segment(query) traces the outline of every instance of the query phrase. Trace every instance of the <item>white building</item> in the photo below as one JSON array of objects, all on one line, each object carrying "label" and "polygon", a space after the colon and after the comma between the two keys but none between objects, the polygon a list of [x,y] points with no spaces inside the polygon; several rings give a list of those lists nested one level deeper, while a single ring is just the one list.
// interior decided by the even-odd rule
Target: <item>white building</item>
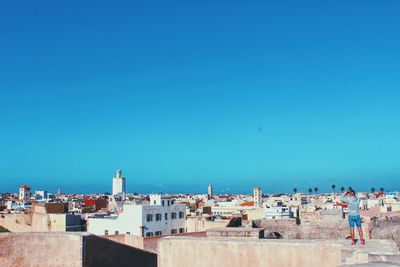
[{"label": "white building", "polygon": [[122,170],[118,169],[116,173],[116,177],[113,177],[112,192],[113,196],[119,198],[121,198],[121,200],[124,200],[126,195],[126,178],[122,177]]},{"label": "white building", "polygon": [[254,187],[253,189],[253,193],[254,205],[257,206],[261,206],[262,204],[262,191],[261,187]]},{"label": "white building", "polygon": [[36,190],[35,193],[35,199],[38,201],[46,201],[48,200],[48,196],[47,191],[43,190]]},{"label": "white building", "polygon": [[267,219],[287,219],[295,217],[295,213],[296,211],[294,207],[280,206],[266,206],[264,207],[265,217]]},{"label": "white building", "polygon": [[19,200],[25,203],[26,202],[28,202],[30,197],[30,187],[26,185],[23,185],[19,187]]},{"label": "white building", "polygon": [[155,236],[168,235],[186,232],[186,205],[182,204],[174,204],[172,199],[170,197],[158,195],[150,195],[150,204],[148,205],[125,204],[123,207],[123,211],[118,215],[88,218],[88,223],[87,228],[89,233],[100,235],[129,234],[139,236]]}]

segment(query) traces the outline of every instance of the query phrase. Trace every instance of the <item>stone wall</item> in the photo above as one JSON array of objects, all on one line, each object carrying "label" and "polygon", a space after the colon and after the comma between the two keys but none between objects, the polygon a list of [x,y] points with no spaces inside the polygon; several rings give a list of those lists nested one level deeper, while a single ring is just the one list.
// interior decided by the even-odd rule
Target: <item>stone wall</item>
[{"label": "stone wall", "polygon": [[395,217],[394,215],[393,217],[381,218],[383,219],[376,220],[371,222],[370,231],[371,238],[376,239],[393,239],[396,243],[399,248],[400,248],[400,216]]},{"label": "stone wall", "polygon": [[82,247],[81,236],[77,235],[71,235],[48,233],[0,233],[0,258],[1,266],[17,267],[24,266],[59,266],[82,267]]},{"label": "stone wall", "polygon": [[245,238],[241,239],[237,238],[232,239],[228,238],[201,238],[179,237],[162,238],[159,243],[158,267],[182,267],[186,266],[195,267],[218,267],[222,266],[237,267],[247,266],[256,267],[296,267],[300,266],[315,267],[334,267],[344,264],[366,264],[374,262],[389,262],[400,263],[400,254],[394,242],[390,240],[375,240],[368,242],[366,246],[351,246],[348,241],[336,240],[273,240],[261,239],[257,240]]},{"label": "stone wall", "polygon": [[188,232],[200,232],[205,231],[208,229],[218,227],[226,227],[229,222],[229,220],[209,221],[202,217],[187,217],[186,224],[187,233]]},{"label": "stone wall", "polygon": [[0,266],[23,266],[65,266],[78,267],[127,266],[157,267],[157,254],[149,252],[96,236],[80,233],[62,233],[48,232],[46,233],[0,233]]},{"label": "stone wall", "polygon": [[[157,253],[158,243],[159,240],[165,236],[142,237],[132,235],[128,235],[124,234],[122,235],[114,235],[100,236],[103,238],[109,239],[129,246],[145,250],[150,252]],[[174,235],[177,236],[182,236],[201,237],[205,237],[207,233],[203,232],[198,232],[194,233],[186,233]]]},{"label": "stone wall", "polygon": [[26,214],[21,213],[17,214],[0,214],[0,225],[8,229],[9,231],[14,232],[28,232],[32,230],[31,223],[31,218],[29,214]]},{"label": "stone wall", "polygon": [[274,233],[278,233],[285,239],[343,239],[347,237],[349,233],[348,223],[347,220],[340,219],[328,220],[321,219],[317,219],[312,221],[307,222],[303,222],[299,225],[296,224],[295,220],[253,220],[253,226],[261,228],[265,228],[265,237],[267,238],[270,234]]}]

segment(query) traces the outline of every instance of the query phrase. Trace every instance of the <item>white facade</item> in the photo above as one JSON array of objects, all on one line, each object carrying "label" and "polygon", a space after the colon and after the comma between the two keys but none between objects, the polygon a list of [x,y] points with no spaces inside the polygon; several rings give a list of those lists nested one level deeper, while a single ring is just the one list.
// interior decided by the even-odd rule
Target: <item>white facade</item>
[{"label": "white facade", "polygon": [[265,218],[268,219],[287,219],[291,217],[292,212],[290,207],[282,206],[272,206],[274,207],[269,206],[265,206],[264,208],[265,214]]},{"label": "white facade", "polygon": [[262,204],[262,191],[261,187],[254,187],[253,189],[253,193],[254,205],[257,206],[261,206]]},{"label": "white facade", "polygon": [[123,199],[124,201],[126,194],[126,178],[122,177],[122,170],[118,169],[116,173],[116,177],[113,177],[112,192],[113,196],[116,197],[120,197],[122,201]]},{"label": "white facade", "polygon": [[30,197],[30,187],[26,185],[24,185],[19,187],[19,200],[23,202],[28,202]]},{"label": "white facade", "polygon": [[168,235],[186,232],[186,205],[182,204],[173,204],[173,200],[169,197],[158,195],[150,195],[150,205],[135,205],[125,204],[123,207],[123,212],[117,215],[102,217],[97,217],[89,218],[87,228],[89,233],[100,235],[129,234],[139,236],[153,236]]},{"label": "white facade", "polygon": [[35,199],[38,201],[46,201],[48,200],[48,196],[47,191],[43,190],[38,190],[36,191],[35,192]]}]

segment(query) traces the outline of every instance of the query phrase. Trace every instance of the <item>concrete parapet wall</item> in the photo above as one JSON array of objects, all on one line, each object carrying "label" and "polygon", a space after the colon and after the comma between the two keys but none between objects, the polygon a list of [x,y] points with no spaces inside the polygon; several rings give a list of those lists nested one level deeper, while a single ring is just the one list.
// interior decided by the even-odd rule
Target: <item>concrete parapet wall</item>
[{"label": "concrete parapet wall", "polygon": [[14,266],[18,267],[31,266],[52,266],[91,267],[114,266],[132,266],[157,267],[157,254],[132,247],[93,235],[78,233],[64,233],[49,232],[45,233],[0,233],[0,266]]},{"label": "concrete parapet wall", "polygon": [[32,231],[31,222],[31,218],[29,214],[18,213],[16,214],[1,214],[0,217],[0,225],[8,229],[9,231],[14,232],[27,232]]},{"label": "concrete parapet wall", "polygon": [[300,266],[313,267],[329,267],[338,266],[342,264],[365,264],[378,260],[382,262],[387,260],[400,262],[400,254],[395,244],[392,240],[375,240],[368,242],[366,246],[351,246],[349,242],[336,240],[273,240],[261,239],[257,240],[245,238],[210,238],[169,237],[171,238],[164,238],[159,241],[159,248],[158,267],[179,267],[188,266],[189,262],[191,267],[218,267],[222,266],[237,267],[245,266],[260,267],[296,267]]},{"label": "concrete parapet wall", "polygon": [[1,266],[13,266],[17,267],[30,266],[61,266],[82,267],[82,237],[79,235],[71,235],[47,233],[2,233],[0,236],[0,260]]},{"label": "concrete parapet wall", "polygon": [[295,242],[280,242],[280,240],[261,240],[239,239],[230,240],[226,238],[208,238],[204,239],[184,238],[166,238],[159,241],[159,256],[158,267],[181,267],[186,266],[190,262],[190,267],[201,267],[205,266],[212,267],[228,266],[233,267],[249,266],[256,267],[292,267],[305,266],[309,267],[318,266],[337,266],[341,264],[342,260],[341,246],[335,244],[304,242],[299,241]]},{"label": "concrete parapet wall", "polygon": [[[150,252],[157,253],[157,248],[158,248],[157,244],[160,239],[166,237],[164,236],[142,237],[131,235],[123,234],[121,235],[112,235],[100,236],[103,238],[109,239],[129,246],[145,250]],[[177,236],[183,236],[200,237],[204,237],[206,236],[206,232],[196,232],[192,233],[186,233],[174,235]]]}]

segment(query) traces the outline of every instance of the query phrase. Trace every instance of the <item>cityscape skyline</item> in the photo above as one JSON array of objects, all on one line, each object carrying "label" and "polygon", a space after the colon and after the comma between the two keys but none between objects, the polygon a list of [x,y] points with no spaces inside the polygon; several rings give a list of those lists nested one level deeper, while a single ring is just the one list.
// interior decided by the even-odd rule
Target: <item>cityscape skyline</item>
[{"label": "cityscape skyline", "polygon": [[[378,192],[382,188],[387,192],[394,192],[399,190],[396,186],[390,187],[385,187],[385,184],[381,183],[379,179],[371,183],[372,180],[367,180],[363,185],[347,183],[346,179],[337,179],[330,183],[323,180],[316,182],[318,180],[313,180],[307,184],[296,184],[279,183],[277,180],[268,182],[264,182],[260,179],[249,180],[245,183],[222,184],[209,182],[208,186],[211,185],[215,194],[251,194],[254,186],[262,187],[265,194],[292,194],[295,188],[296,193],[303,193],[307,194],[310,189],[312,189],[312,194],[317,193],[314,188],[318,188],[318,193],[330,193],[335,192],[340,193],[342,190],[347,191],[350,187],[356,191],[365,192],[370,192],[372,188]],[[145,184],[138,183],[138,180],[132,180],[133,185],[129,186],[131,178],[123,177],[128,181],[126,186],[128,194],[138,193],[140,194],[163,193],[169,194],[172,193],[182,194],[186,193],[193,194],[207,194],[208,190],[200,180],[194,183],[191,182],[178,184],[155,184],[151,183]],[[101,193],[106,193],[111,194],[114,185],[110,185],[108,180],[106,185],[102,179],[100,184],[78,184],[73,186],[64,184],[62,187],[62,193],[76,193],[80,194]],[[53,184],[47,187],[43,186],[39,180],[28,185],[35,190],[46,190],[50,192],[55,192],[61,190],[60,184],[57,186]],[[19,183],[14,181],[15,186],[9,190],[3,188],[3,192],[8,192],[13,193],[17,187],[24,183]],[[255,183],[251,184],[252,180]],[[118,172],[122,171],[120,168]]]}]

